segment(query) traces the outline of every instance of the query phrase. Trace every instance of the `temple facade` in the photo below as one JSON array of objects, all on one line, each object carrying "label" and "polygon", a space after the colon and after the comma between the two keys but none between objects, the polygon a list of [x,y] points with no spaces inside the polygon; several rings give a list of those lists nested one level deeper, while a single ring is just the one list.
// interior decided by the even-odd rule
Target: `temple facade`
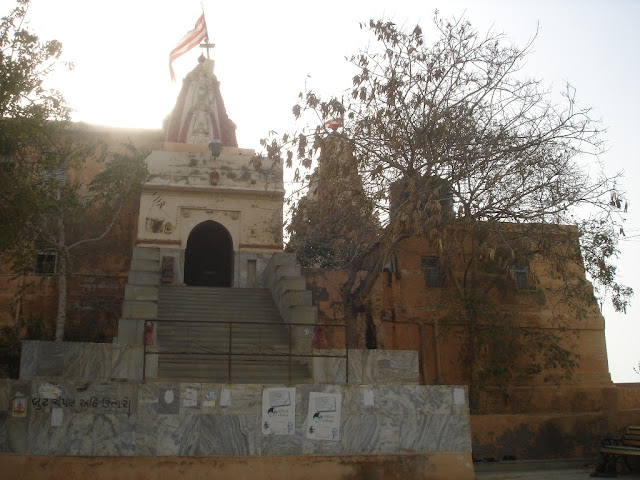
[{"label": "temple facade", "polygon": [[[297,325],[288,335],[294,352],[345,348],[347,338],[330,334],[328,326],[342,322],[344,314],[340,290],[345,281],[345,272],[322,269],[299,270],[292,255],[283,257],[283,199],[285,193],[282,166],[268,164],[251,149],[238,148],[234,124],[227,115],[212,61],[203,58],[185,78],[177,102],[160,131],[95,130],[110,146],[129,136],[138,145],[153,149],[146,161],[149,173],[138,198],[126,207],[112,235],[82,253],[83,261],[70,270],[68,332],[82,332],[72,339],[99,341],[110,345],[81,350],[51,350],[58,361],[43,367],[33,360],[40,346],[30,343],[31,361],[24,363],[24,383],[8,385],[0,396],[6,412],[21,384],[35,389],[46,380],[74,369],[83,371],[81,381],[132,382],[117,356],[138,355],[140,349],[158,345],[158,329],[147,329],[160,315],[161,291],[204,288],[233,290],[270,289],[283,321]],[[234,411],[233,437],[216,443],[215,448],[159,442],[155,449],[141,443],[129,445],[126,455],[199,455],[214,451],[221,455],[288,454],[375,454],[434,449],[458,465],[456,458],[471,459],[466,425],[470,422],[474,456],[478,459],[594,457],[601,436],[613,436],[625,425],[640,422],[640,389],[615,387],[608,374],[603,318],[597,308],[579,322],[574,322],[566,335],[580,357],[573,379],[560,384],[544,384],[543,373],[534,378],[516,373],[510,385],[485,391],[477,414],[469,416],[466,367],[460,353],[460,333],[452,330],[446,339],[440,336],[429,305],[440,288],[430,282],[428,261],[435,253],[423,239],[409,238],[399,246],[392,276],[381,275],[371,296],[369,314],[374,325],[378,352],[367,353],[365,317],[354,326],[352,388],[330,386],[344,381],[333,363],[317,369],[305,363],[305,395],[320,383],[344,395],[350,432],[339,445],[315,446],[299,433],[295,443],[265,441],[259,426],[252,424],[250,445],[236,450],[225,448],[246,432],[245,423],[259,418],[262,388],[234,387],[238,398],[249,395],[252,403]],[[130,425],[122,406],[105,412],[119,414],[127,434],[152,439],[156,428],[163,428],[163,438],[174,438],[172,427],[190,442],[184,422],[191,421],[193,411],[165,401],[164,390],[182,399],[194,381],[113,386],[114,392],[129,388],[127,395],[142,399],[136,406],[141,418],[153,411],[153,425]],[[34,277],[13,281],[6,266],[0,265],[0,301],[4,306],[0,319],[20,325],[36,320],[46,322],[55,316],[56,284],[53,277],[34,271]],[[519,320],[551,329],[549,303],[541,302],[537,292],[508,291],[503,298],[519,312]],[[221,396],[223,384],[198,383],[198,412],[204,420],[194,427],[205,438],[214,422],[219,428],[229,417],[219,403],[207,410],[202,403],[212,391]],[[149,360],[135,365],[136,381],[162,379],[162,366]],[[113,360],[114,369],[98,373],[78,363],[78,358],[88,363],[101,355]],[[431,422],[444,432],[442,445],[432,440]],[[92,444],[81,452],[87,455],[101,454]],[[230,311],[254,300],[242,300],[225,308]],[[373,394],[363,385],[377,381]],[[221,143],[220,151],[210,146],[213,139]],[[541,284],[556,280],[539,275]],[[325,187],[317,178],[317,193]],[[86,228],[80,219],[74,229]],[[50,421],[37,417],[38,426]]]}]

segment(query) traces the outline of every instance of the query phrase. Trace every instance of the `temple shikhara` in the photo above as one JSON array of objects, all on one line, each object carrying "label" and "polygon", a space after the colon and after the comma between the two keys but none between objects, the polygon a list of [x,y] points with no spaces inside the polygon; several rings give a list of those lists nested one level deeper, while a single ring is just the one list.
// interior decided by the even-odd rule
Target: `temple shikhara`
[{"label": "temple shikhara", "polygon": [[[640,391],[614,385],[609,376],[602,316],[596,305],[569,326],[565,339],[580,357],[572,379],[550,384],[544,382],[545,372],[533,376],[517,371],[508,385],[485,389],[472,413],[469,409],[468,369],[461,354],[460,332],[441,336],[428,311],[439,288],[437,256],[425,238],[406,238],[372,290],[368,311],[347,327],[339,290],[345,281],[344,271],[300,267],[294,253],[285,253],[283,241],[283,168],[237,145],[235,124],[227,114],[213,60],[202,57],[184,79],[175,106],[158,132],[92,128],[92,133],[114,147],[126,138],[152,151],[146,159],[148,175],[137,198],[126,206],[114,231],[102,241],[85,248],[69,272],[67,341],[24,340],[18,379],[0,380],[0,453],[22,456],[146,457],[147,468],[159,469],[153,458],[188,457],[205,469],[218,456],[230,479],[278,468],[319,479],[311,471],[347,475],[354,469],[402,469],[407,478],[474,479],[473,461],[487,459],[595,458],[600,439],[640,420]],[[25,290],[0,265],[0,297],[2,322],[39,318],[45,325],[55,317],[56,274],[39,263],[34,270],[32,286]],[[504,299],[518,312],[517,321],[532,322],[540,328],[551,328],[551,302],[535,292],[523,293],[518,277],[505,281]],[[317,187],[306,201],[338,194],[322,184],[321,172],[314,177]],[[539,269],[538,282],[550,284],[557,281]],[[91,226],[78,219],[68,236]],[[89,164],[86,175],[95,175],[100,166]],[[350,188],[357,189],[355,166]],[[573,273],[584,280],[584,270]]]}]

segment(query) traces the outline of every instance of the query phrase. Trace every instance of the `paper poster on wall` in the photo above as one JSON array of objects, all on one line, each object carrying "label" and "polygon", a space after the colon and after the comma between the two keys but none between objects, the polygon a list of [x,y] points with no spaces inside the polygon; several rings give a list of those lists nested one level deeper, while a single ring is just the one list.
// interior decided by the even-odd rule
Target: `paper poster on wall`
[{"label": "paper poster on wall", "polygon": [[295,431],[295,388],[268,388],[263,390],[262,409],[262,431],[264,435],[293,435]]},{"label": "paper poster on wall", "polygon": [[461,405],[465,403],[465,390],[462,388],[454,388],[453,391],[453,404],[456,405]]},{"label": "paper poster on wall", "polygon": [[183,407],[197,407],[198,391],[194,388],[185,388],[183,396]]},{"label": "paper poster on wall", "polygon": [[338,441],[340,437],[341,403],[341,394],[314,392],[310,392],[309,397],[309,406],[307,426],[307,438],[314,440],[325,440]]},{"label": "paper poster on wall", "polygon": [[205,391],[205,399],[203,402],[203,406],[206,407],[215,407],[216,405],[216,391]]},{"label": "paper poster on wall", "polygon": [[27,407],[26,400],[23,394],[19,392],[16,392],[13,402],[12,415],[14,417],[26,417],[26,413]]},{"label": "paper poster on wall", "polygon": [[372,388],[364,388],[363,393],[364,406],[367,407],[373,407],[374,405],[374,393]]},{"label": "paper poster on wall", "polygon": [[51,426],[54,427],[58,427],[62,426],[63,420],[63,408],[57,407],[53,407],[51,411]]},{"label": "paper poster on wall", "polygon": [[231,396],[231,391],[232,390],[223,388],[221,391],[220,401],[220,405],[223,407],[227,407],[231,406],[232,399]]}]

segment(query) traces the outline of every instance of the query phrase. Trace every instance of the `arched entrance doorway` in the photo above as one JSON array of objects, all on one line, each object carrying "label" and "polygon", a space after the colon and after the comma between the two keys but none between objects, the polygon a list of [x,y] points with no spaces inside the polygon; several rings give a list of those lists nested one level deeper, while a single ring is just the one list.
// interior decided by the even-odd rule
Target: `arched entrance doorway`
[{"label": "arched entrance doorway", "polygon": [[188,238],[185,255],[184,280],[188,286],[230,287],[232,283],[233,261],[233,247],[231,235],[221,224],[213,221],[206,221],[197,225],[191,232]]}]

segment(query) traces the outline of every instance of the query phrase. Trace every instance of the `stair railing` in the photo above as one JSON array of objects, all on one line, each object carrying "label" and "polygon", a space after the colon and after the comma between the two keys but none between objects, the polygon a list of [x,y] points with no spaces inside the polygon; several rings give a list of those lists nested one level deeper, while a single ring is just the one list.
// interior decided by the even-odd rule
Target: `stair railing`
[{"label": "stair railing", "polygon": [[[344,359],[345,369],[345,382],[349,384],[349,370],[347,332],[347,324],[320,324],[269,322],[191,320],[177,319],[147,319],[145,323],[143,343],[144,347],[143,368],[143,379],[158,377],[157,364],[158,357],[162,355],[181,356],[187,357],[193,355],[219,357],[226,357],[227,363],[227,383],[231,383],[234,360],[242,356],[244,362],[259,361],[266,365],[282,365],[281,363],[247,359],[246,357],[254,356],[280,358],[287,357],[288,378],[290,385],[292,381],[292,368],[294,359],[304,359],[323,358]],[[206,324],[214,326],[227,325],[227,351],[202,351],[202,345],[198,351],[193,351],[196,344],[186,345],[182,348],[174,351],[163,349],[162,345],[157,345],[158,327],[164,323],[168,323],[189,325]],[[271,351],[265,350],[265,345],[254,344],[255,351],[234,351],[234,327],[247,326],[247,325],[284,327],[288,329],[286,352]],[[296,340],[293,335],[295,327],[332,328],[344,329],[344,349],[338,348],[328,348],[312,349],[308,352],[295,351]],[[147,356],[156,356],[155,372],[149,371],[147,359]],[[330,354],[317,353],[321,351],[333,352]],[[337,353],[342,349],[345,353]]]}]

